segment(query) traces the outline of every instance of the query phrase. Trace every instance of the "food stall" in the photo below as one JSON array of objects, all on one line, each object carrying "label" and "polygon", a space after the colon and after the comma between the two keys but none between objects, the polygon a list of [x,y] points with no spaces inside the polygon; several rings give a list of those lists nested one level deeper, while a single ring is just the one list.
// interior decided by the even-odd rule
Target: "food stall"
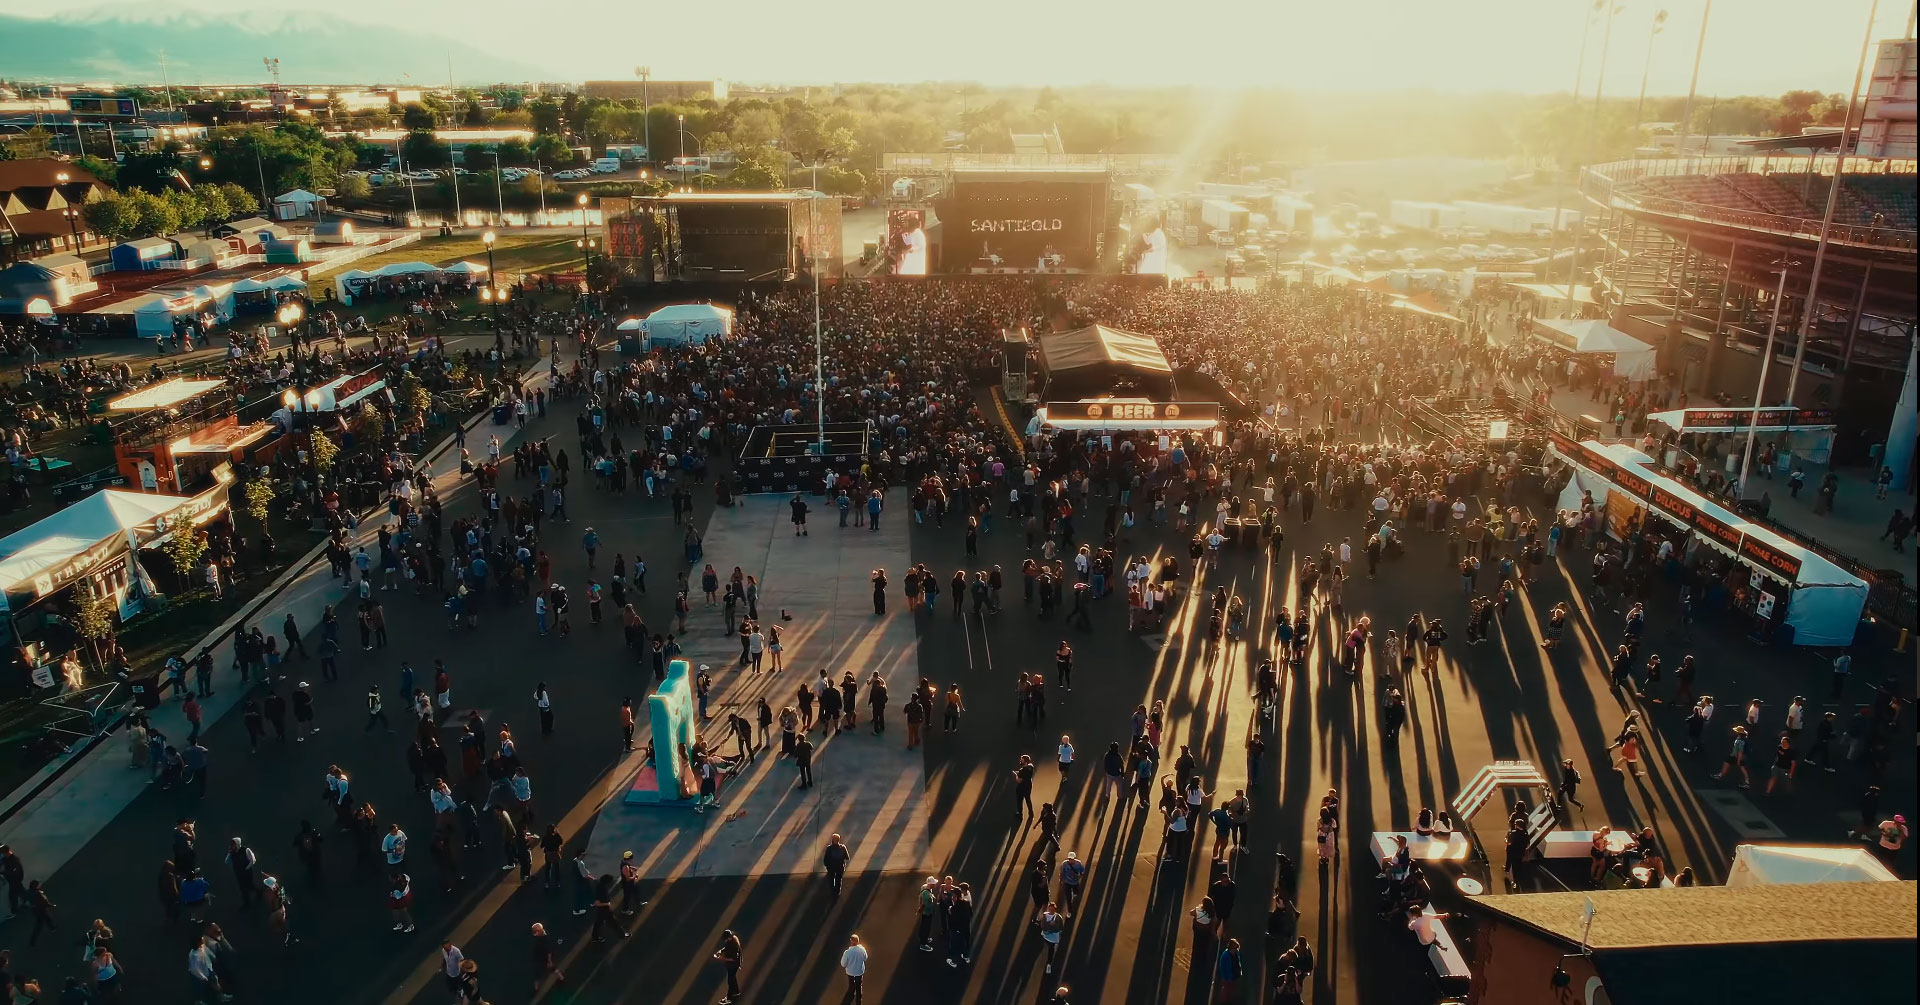
[{"label": "food stall", "polygon": [[1662,449],[1669,468],[1675,467],[1673,450],[1683,449],[1695,457],[1711,456],[1718,441],[1730,437],[1740,440],[1727,455],[1728,474],[1736,473],[1749,431],[1755,435],[1755,463],[1767,443],[1779,445],[1781,471],[1795,458],[1818,465],[1828,464],[1837,426],[1831,409],[1804,409],[1791,406],[1771,406],[1758,408],[1689,408],[1650,413],[1648,419],[1657,432],[1664,430]]},{"label": "food stall", "polygon": [[1603,444],[1598,441],[1575,442],[1556,434],[1551,437],[1548,452],[1574,469],[1560,500],[1560,508],[1578,510],[1584,493],[1607,514],[1606,529],[1615,538],[1626,538],[1633,526],[1655,536],[1673,533],[1678,551],[1690,566],[1710,566],[1730,580],[1733,564],[1746,570],[1742,589],[1734,590],[1742,610],[1777,631],[1782,626],[1790,630],[1793,644],[1804,646],[1847,646],[1853,641],[1867,600],[1868,584],[1815,552],[1767,528],[1752,523],[1656,469],[1648,455],[1627,444]]},{"label": "food stall", "polygon": [[19,671],[23,671],[37,688],[57,686],[54,669],[76,642],[70,623],[67,593],[77,586],[111,597],[121,620],[139,613],[159,592],[140,560],[140,551],[162,547],[177,531],[213,521],[226,510],[232,470],[222,467],[209,489],[192,496],[163,495],[109,488],[94,494],[0,541],[0,634]]}]

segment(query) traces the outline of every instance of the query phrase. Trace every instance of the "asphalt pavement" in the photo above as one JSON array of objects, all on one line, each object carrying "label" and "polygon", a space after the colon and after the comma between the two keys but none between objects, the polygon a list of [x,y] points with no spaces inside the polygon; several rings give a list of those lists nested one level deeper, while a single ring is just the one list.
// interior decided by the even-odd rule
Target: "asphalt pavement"
[{"label": "asphalt pavement", "polygon": [[[1041,619],[1018,602],[1021,539],[998,526],[969,560],[954,526],[912,528],[912,557],[942,573],[1000,563],[1015,585],[1001,614],[955,618],[947,608],[919,616],[917,661],[925,677],[963,686],[968,710],[959,733],[931,732],[924,752],[931,859],[925,871],[972,883],[978,910],[973,964],[949,970],[941,954],[913,951],[918,871],[856,876],[836,902],[818,876],[691,877],[649,884],[632,939],[587,943],[587,918],[571,916],[571,891],[519,885],[491,846],[465,853],[462,881],[442,895],[424,851],[431,818],[405,767],[406,713],[389,700],[397,732],[366,728],[366,685],[397,692],[399,663],[448,662],[456,707],[515,728],[541,820],[559,820],[572,847],[639,764],[619,746],[618,701],[646,693],[651,677],[625,654],[617,622],[593,628],[579,612],[571,637],[538,636],[529,607],[488,604],[477,631],[447,630],[437,597],[386,593],[393,643],[380,651],[343,653],[343,681],[323,684],[313,663],[295,661],[288,675],[315,683],[321,733],[307,743],[268,744],[251,756],[237,715],[209,729],[209,794],[149,791],[112,819],[48,883],[61,928],[28,949],[26,917],[0,928],[17,972],[48,982],[81,971],[79,938],[95,916],[113,925],[135,1001],[187,1002],[185,927],[164,924],[154,885],[176,819],[195,818],[219,920],[238,949],[237,1000],[287,1002],[446,1002],[430,970],[449,934],[477,962],[490,1001],[533,1001],[527,928],[539,921],[555,933],[569,985],[538,993],[550,1002],[717,1001],[725,978],[709,957],[727,927],[744,939],[746,1002],[840,1001],[839,951],[856,931],[871,947],[868,1000],[917,1003],[1037,1001],[1058,982],[1073,986],[1076,1002],[1201,1002],[1210,996],[1215,946],[1198,944],[1185,914],[1206,890],[1205,862],[1162,865],[1159,815],[1104,805],[1094,784],[1106,742],[1125,739],[1136,703],[1168,701],[1167,757],[1188,743],[1217,799],[1244,785],[1256,645],[1207,645],[1194,623],[1198,603],[1182,603],[1163,639],[1126,633],[1124,596],[1099,600],[1089,630]],[[1409,727],[1396,746],[1381,742],[1373,668],[1352,679],[1324,661],[1333,630],[1321,614],[1309,665],[1287,677],[1254,799],[1249,848],[1231,858],[1239,895],[1225,934],[1241,939],[1251,971],[1239,999],[1261,1000],[1266,909],[1277,850],[1301,862],[1299,930],[1319,952],[1312,1002],[1431,1002],[1422,956],[1406,933],[1375,918],[1368,833],[1409,828],[1421,805],[1442,806],[1474,770],[1496,758],[1575,759],[1590,783],[1575,825],[1655,826],[1675,863],[1721,878],[1734,843],[1761,822],[1794,839],[1837,840],[1860,784],[1858,769],[1803,775],[1796,793],[1768,798],[1706,781],[1715,757],[1679,754],[1683,709],[1652,703],[1648,777],[1634,781],[1609,770],[1606,747],[1629,706],[1606,687],[1596,655],[1619,635],[1619,616],[1580,604],[1566,644],[1549,658],[1535,641],[1546,610],[1584,585],[1584,554],[1564,555],[1485,646],[1464,646],[1464,601],[1440,540],[1414,533],[1406,556],[1349,582],[1346,613],[1372,615],[1377,634],[1418,610],[1445,617],[1455,632],[1439,673],[1409,685]],[[595,525],[603,550],[649,561],[651,593],[636,603],[650,626],[667,626],[680,537],[664,502],[612,496],[579,485],[571,495],[572,523],[543,528],[557,576],[580,596],[587,574],[578,536]],[[1666,639],[1668,613],[1653,603],[1651,649],[1700,658],[1699,690],[1722,695],[1723,706],[1763,696],[1771,723],[1794,691],[1824,695],[1825,659],[1809,652],[1754,649],[1735,625],[1703,624],[1689,643]],[[1009,772],[1022,752],[1042,765],[1034,799],[1061,803],[1062,845],[1090,863],[1088,896],[1065,934],[1059,974],[1045,974],[1024,878],[1038,832],[1016,820]],[[324,771],[337,762],[354,777],[354,791],[414,836],[417,933],[391,932],[379,869],[360,869],[322,799]],[[1286,543],[1271,552],[1235,552],[1191,587],[1225,585],[1248,598],[1258,640],[1269,630],[1265,615],[1291,598],[1294,565],[1324,541],[1360,536],[1359,514],[1321,511],[1309,526],[1288,518]],[[239,834],[292,886],[294,948],[272,945],[258,910],[243,910],[219,854]],[[1077,649],[1074,692],[1050,688],[1048,721],[1038,729],[1015,724],[1014,673],[1051,671],[1051,653],[1063,637]],[[1313,812],[1329,787],[1343,795],[1341,856],[1324,872],[1313,867]],[[326,882],[309,888],[290,845],[302,818],[328,833]],[[1185,552],[1181,536],[1138,528],[1121,553]],[[528,431],[577,453],[565,404]],[[557,734],[538,736],[531,692],[544,679],[553,693]],[[1498,883],[1500,811],[1473,822],[1496,852],[1477,874]],[[1052,765],[1060,733],[1072,734],[1079,764],[1063,782]],[[1888,793],[1913,792],[1913,761],[1905,746]],[[839,530],[816,514],[814,546],[829,551]],[[707,523],[712,493],[695,485],[696,522]],[[894,492],[889,519],[908,519],[906,499]],[[466,489],[448,501],[454,515],[474,505]],[[1716,719],[1714,750],[1732,715]]]}]

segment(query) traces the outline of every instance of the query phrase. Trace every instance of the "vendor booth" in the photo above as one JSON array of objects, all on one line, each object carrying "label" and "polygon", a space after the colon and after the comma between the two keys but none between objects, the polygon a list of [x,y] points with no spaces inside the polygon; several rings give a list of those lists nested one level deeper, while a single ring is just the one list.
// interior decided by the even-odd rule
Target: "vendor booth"
[{"label": "vendor booth", "polygon": [[187,263],[197,263],[200,267],[217,265],[234,254],[232,247],[223,240],[187,233],[182,233],[168,236],[178,249],[178,260]]},{"label": "vendor booth", "polygon": [[316,223],[311,240],[316,244],[350,245],[357,243],[355,227],[351,221],[335,219]]},{"label": "vendor booth", "polygon": [[261,252],[268,264],[299,264],[313,261],[314,257],[309,241],[303,237],[290,237],[285,238],[269,237],[263,241]]},{"label": "vendor booth", "polygon": [[212,521],[225,511],[232,470],[224,469],[208,490],[192,496],[159,495],[113,489],[97,492],[0,541],[0,632],[37,687],[60,685],[53,672],[61,657],[78,643],[71,628],[67,591],[77,586],[112,598],[119,616],[125,620],[142,610],[159,592],[139,559],[141,550],[161,547],[174,533]]},{"label": "vendor booth", "polygon": [[[1676,534],[1677,552],[1689,566],[1712,566],[1717,581],[1729,583],[1738,608],[1752,617],[1764,638],[1779,638],[1784,627],[1794,644],[1804,646],[1846,646],[1853,642],[1866,601],[1869,585],[1825,558],[1771,530],[1752,523],[1656,469],[1648,455],[1628,445],[1573,441],[1554,434],[1547,451],[1574,469],[1560,497],[1560,510],[1579,510],[1584,492],[1606,516],[1605,527],[1610,535],[1624,540],[1635,526],[1654,536]],[[1734,565],[1745,572],[1736,576]]]},{"label": "vendor booth", "polygon": [[1767,845],[1744,844],[1737,846],[1726,887],[1742,887],[1760,885],[1871,882],[1898,882],[1899,878],[1868,850],[1858,844],[1836,846],[1822,845]]},{"label": "vendor booth", "polygon": [[[391,396],[386,383],[374,370],[366,373],[343,376],[308,390],[303,400],[282,403],[298,407],[299,411],[310,413],[336,412],[355,407],[361,402],[378,394],[385,394],[390,400]],[[297,397],[290,389],[286,397]]]},{"label": "vendor booth", "polygon": [[1612,373],[1629,380],[1644,380],[1655,376],[1656,353],[1654,348],[1600,320],[1579,320],[1537,317],[1532,319],[1530,330],[1532,337],[1577,355],[1610,354],[1613,360]]},{"label": "vendor booth", "polygon": [[1152,337],[1095,324],[1069,332],[1041,335],[1036,338],[1040,368],[1045,380],[1045,397],[1053,402],[1104,396],[1135,396],[1164,402],[1174,397],[1172,367]]},{"label": "vendor booth", "polygon": [[210,230],[211,236],[227,241],[237,254],[256,254],[261,252],[265,240],[269,238],[286,238],[290,233],[286,228],[261,217],[249,217],[213,226]]},{"label": "vendor booth", "polygon": [[[1802,409],[1789,406],[1771,406],[1758,408],[1690,408],[1651,413],[1647,418],[1680,439],[1680,445],[1695,454],[1703,453],[1697,448],[1718,437],[1735,436],[1744,439],[1749,432],[1756,434],[1756,463],[1759,450],[1770,442],[1779,446],[1781,471],[1794,458],[1820,465],[1828,464],[1837,427],[1832,410]],[[1738,456],[1744,455],[1744,442]],[[1670,457],[1666,466],[1674,466]]]},{"label": "vendor booth", "polygon": [[273,214],[277,220],[287,220],[311,217],[324,210],[326,202],[325,198],[306,190],[297,188],[275,197],[273,201]]},{"label": "vendor booth", "polygon": [[190,294],[172,296],[149,292],[120,302],[93,310],[87,313],[117,319],[109,327],[124,327],[137,336],[171,335],[175,332],[175,319],[191,317],[199,306],[199,300]]},{"label": "vendor booth", "polygon": [[464,289],[483,283],[488,271],[487,266],[481,263],[466,261],[461,261],[450,264],[439,270],[451,285]]},{"label": "vendor booth", "polygon": [[698,345],[714,337],[724,338],[732,333],[733,313],[730,309],[710,304],[677,304],[664,306],[652,312],[643,319],[630,319],[621,323],[619,329],[623,332],[637,332],[644,349]]},{"label": "vendor booth", "polygon": [[150,237],[121,243],[110,250],[109,259],[115,271],[142,271],[157,268],[159,262],[172,261],[179,257],[179,249],[173,242],[161,237]]},{"label": "vendor booth", "polygon": [[44,299],[54,307],[64,307],[78,297],[98,289],[85,262],[73,255],[54,255],[12,265],[0,270],[0,300],[17,300],[23,303],[37,298]]}]

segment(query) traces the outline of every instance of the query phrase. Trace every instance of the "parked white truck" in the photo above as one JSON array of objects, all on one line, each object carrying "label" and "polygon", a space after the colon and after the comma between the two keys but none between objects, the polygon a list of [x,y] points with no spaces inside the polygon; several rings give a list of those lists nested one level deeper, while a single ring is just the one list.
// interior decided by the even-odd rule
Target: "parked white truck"
[{"label": "parked white truck", "polygon": [[1201,216],[1204,224],[1209,228],[1235,234],[1242,232],[1248,227],[1250,214],[1246,208],[1234,202],[1218,199],[1208,199],[1203,203]]}]

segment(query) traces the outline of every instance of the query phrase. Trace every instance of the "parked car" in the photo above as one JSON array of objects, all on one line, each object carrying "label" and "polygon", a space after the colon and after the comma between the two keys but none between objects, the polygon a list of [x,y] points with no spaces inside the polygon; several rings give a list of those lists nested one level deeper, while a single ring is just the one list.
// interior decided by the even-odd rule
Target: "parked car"
[{"label": "parked car", "polygon": [[1222,247],[1233,247],[1235,238],[1231,232],[1223,229],[1216,229],[1209,232],[1208,239],[1212,244]]}]

